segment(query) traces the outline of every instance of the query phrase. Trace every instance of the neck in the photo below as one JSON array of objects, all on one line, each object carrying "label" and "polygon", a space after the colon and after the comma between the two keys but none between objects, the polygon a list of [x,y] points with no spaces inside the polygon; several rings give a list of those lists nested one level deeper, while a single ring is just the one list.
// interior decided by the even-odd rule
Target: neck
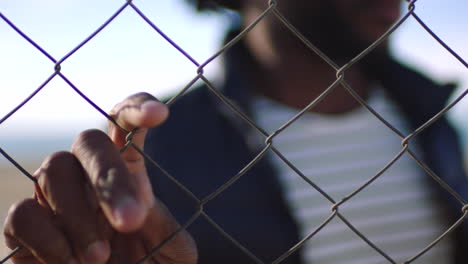
[{"label": "neck", "polygon": [[[336,75],[336,71],[324,62],[318,61],[304,61],[300,59],[289,59],[281,60],[277,67],[263,67],[253,78],[256,92],[288,106],[301,109],[305,107],[322,94],[337,79]],[[331,92],[309,111],[330,114],[335,114],[347,112],[361,106],[341,84],[337,84]],[[366,100],[369,90],[369,82],[359,70],[355,69],[349,69],[345,75],[346,82],[362,97]]]}]

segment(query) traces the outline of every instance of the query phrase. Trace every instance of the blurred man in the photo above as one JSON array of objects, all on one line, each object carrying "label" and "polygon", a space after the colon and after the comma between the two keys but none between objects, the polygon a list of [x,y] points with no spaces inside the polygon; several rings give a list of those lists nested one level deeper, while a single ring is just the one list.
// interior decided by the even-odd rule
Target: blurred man
[{"label": "blurred man", "polygon": [[[290,162],[290,166],[270,149],[263,155],[266,137],[243,121],[206,86],[199,87],[178,100],[170,109],[171,116],[167,121],[168,109],[147,94],[134,95],[115,107],[110,114],[127,131],[139,128],[133,136],[133,142],[143,148],[166,171],[190,191],[184,191],[153,164],[145,166],[143,157],[133,147],[120,154],[118,150],[126,144],[126,133],[110,123],[108,136],[98,131],[86,131],[75,140],[71,153],[64,152],[52,154],[35,174],[38,182],[34,198],[24,200],[12,207],[5,225],[5,234],[8,247],[26,246],[13,258],[16,263],[118,263],[120,258],[135,263],[176,231],[193,216],[198,216],[188,229],[178,234],[156,254],[148,257],[148,263],[269,263],[279,258],[285,263],[389,263],[388,257],[401,262],[415,255],[442,234],[461,214],[461,205],[432,181],[406,153],[378,178],[350,199],[339,203],[374,176],[402,150],[401,138],[371,114],[340,84],[293,124],[271,139],[274,147]],[[336,70],[311,51],[270,12],[248,35],[225,53],[225,79],[216,85],[229,100],[270,135],[324,92],[336,79]],[[304,36],[340,66],[348,62],[385,32],[399,17],[400,0],[352,0],[290,0],[278,1],[277,8]],[[347,84],[405,137],[442,109],[453,87],[437,85],[419,74],[393,61],[388,54],[387,41],[345,72]],[[468,184],[463,169],[457,136],[443,117],[410,141],[410,148],[448,184],[467,200]],[[467,263],[467,233],[466,223],[419,258],[420,263]],[[242,28],[248,26],[268,8],[268,0],[219,0],[219,4],[237,10],[242,18]],[[218,226],[254,255],[249,255],[218,231]],[[310,234],[315,235],[298,250],[294,247]],[[261,158],[244,173],[244,168],[259,154]],[[224,184],[237,175],[241,177],[225,189]],[[350,227],[354,227],[371,242],[365,242]],[[239,33],[234,28],[227,41]],[[312,232],[326,221],[326,225],[316,233]],[[204,201],[201,216],[198,200]],[[205,1],[199,1],[197,6],[206,7]],[[375,245],[381,252],[374,250],[368,243]],[[338,208],[338,217],[331,208]]]}]

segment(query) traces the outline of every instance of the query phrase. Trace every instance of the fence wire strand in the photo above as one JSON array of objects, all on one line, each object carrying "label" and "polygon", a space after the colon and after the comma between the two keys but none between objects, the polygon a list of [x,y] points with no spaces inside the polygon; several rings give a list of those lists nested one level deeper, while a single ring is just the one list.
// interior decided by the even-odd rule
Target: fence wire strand
[{"label": "fence wire strand", "polygon": [[[466,61],[427,26],[416,13],[416,0],[411,1],[407,0],[408,10],[400,19],[375,41],[360,53],[342,66],[338,65],[304,36],[280,11],[275,0],[265,1],[269,4],[256,19],[235,37],[206,60],[199,63],[187,52],[164,32],[138,8],[132,0],[126,0],[107,20],[63,57],[57,60],[19,28],[7,16],[0,12],[0,20],[6,23],[10,28],[52,62],[54,66],[52,73],[44,82],[0,120],[0,125],[13,116],[49,84],[51,80],[58,76],[84,100],[104,117],[128,134],[125,145],[120,152],[125,152],[128,148],[132,148],[138,152],[148,164],[155,167],[189,197],[197,205],[196,212],[172,234],[159,244],[154,246],[150,253],[135,263],[143,263],[155,255],[175,237],[181,232],[187,229],[199,218],[203,218],[217,231],[253,261],[260,264],[267,263],[257,256],[222,227],[222,223],[218,223],[209,216],[204,210],[205,205],[232,186],[269,152],[277,157],[312,189],[322,195],[330,204],[330,211],[328,216],[306,236],[285,252],[277,252],[278,258],[271,263],[278,264],[303,247],[306,242],[313,239],[316,235],[334,219],[338,218],[352,231],[371,248],[390,263],[398,263],[367,237],[344,216],[340,212],[340,207],[362,191],[367,188],[406,153],[436,182],[460,203],[462,216],[430,244],[402,263],[411,263],[433,248],[440,241],[446,237],[462,224],[467,217],[468,211],[466,201],[457,192],[434,173],[429,164],[424,163],[409,146],[410,141],[442,117],[463,99],[468,91],[466,90],[448,105],[419,127],[406,136],[368,104],[344,79],[344,75],[347,70],[370,53],[410,18],[414,18],[426,32],[466,68],[468,67]],[[123,128],[97,104],[79,89],[61,72],[62,64],[93,39],[127,8],[133,11],[162,38],[189,61],[197,67],[195,77],[166,103],[169,107],[189,90],[197,81],[201,80],[207,88],[235,118],[241,120],[264,140],[264,144],[257,154],[241,169],[227,181],[205,197],[199,198],[186,186],[181,183],[133,142],[133,135],[136,131],[128,131]],[[277,19],[282,24],[302,43],[307,47],[310,52],[317,55],[336,71],[336,80],[332,83],[317,97],[290,119],[270,134],[265,131],[250,118],[234,103],[221,92],[204,74],[204,67],[211,63],[240,41],[266,17]],[[400,151],[392,158],[378,171],[354,190],[337,201],[310,179],[275,147],[275,138],[318,104],[339,86],[343,86],[350,95],[372,115],[396,135],[402,139]],[[25,176],[35,183],[36,179],[11,156],[4,149],[0,148],[0,153]],[[0,260],[0,264],[5,263],[23,248],[19,247]],[[124,263],[128,263],[118,251],[111,254]]]}]

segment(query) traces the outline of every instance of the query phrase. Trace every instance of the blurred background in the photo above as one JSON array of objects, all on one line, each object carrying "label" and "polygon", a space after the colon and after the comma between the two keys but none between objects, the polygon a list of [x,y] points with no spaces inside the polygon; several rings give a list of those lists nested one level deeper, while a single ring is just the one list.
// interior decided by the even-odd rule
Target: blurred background
[{"label": "blurred background", "polygon": [[[179,91],[196,75],[197,67],[159,35],[131,8],[127,8],[105,29],[63,63],[61,72],[78,88],[105,111],[109,111],[114,105],[129,95],[143,90],[162,98]],[[56,77],[26,105],[0,125],[0,147],[32,173],[46,155],[53,151],[69,149],[73,138],[84,129],[105,127],[106,119],[74,92],[60,77]],[[0,12],[57,60],[62,58],[93,32],[127,1],[111,0],[78,0],[17,0],[12,1],[0,1]],[[228,12],[198,14],[182,0],[149,1],[145,0],[134,0],[134,4],[158,27],[198,62],[202,63],[219,49],[225,30],[237,17]],[[54,63],[26,41],[0,18],[0,119],[20,103],[54,73]],[[468,88],[468,70],[434,40],[411,16],[392,36],[391,48],[395,56],[405,63],[416,67],[439,82],[456,82],[460,85],[453,98]],[[466,61],[468,57],[467,15],[468,2],[455,0],[425,0],[416,2],[416,12],[431,29]],[[9,204],[33,192],[33,184],[0,155],[0,223],[4,219]],[[464,150],[468,153],[468,99],[464,98],[448,114],[464,139]],[[221,74],[220,67],[221,59],[217,58],[204,69],[209,79],[215,79]],[[0,244],[0,260],[8,251],[2,246],[3,240]],[[405,11],[408,5],[404,3],[402,7]]]}]

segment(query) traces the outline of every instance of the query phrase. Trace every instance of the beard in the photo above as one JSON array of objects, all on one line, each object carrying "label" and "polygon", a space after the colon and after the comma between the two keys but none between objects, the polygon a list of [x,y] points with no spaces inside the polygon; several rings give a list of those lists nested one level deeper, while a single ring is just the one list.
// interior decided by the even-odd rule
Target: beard
[{"label": "beard", "polygon": [[[310,1],[298,1],[304,4],[289,5],[290,8],[281,11],[287,18],[308,40],[337,64],[341,66],[347,63],[372,44],[374,40],[365,40],[346,18],[339,13],[335,1],[330,0]],[[388,56],[388,52],[387,45],[380,45],[364,57],[359,63],[365,71],[379,65],[387,60]],[[372,0],[362,0],[353,2],[352,10],[361,9]]]}]

